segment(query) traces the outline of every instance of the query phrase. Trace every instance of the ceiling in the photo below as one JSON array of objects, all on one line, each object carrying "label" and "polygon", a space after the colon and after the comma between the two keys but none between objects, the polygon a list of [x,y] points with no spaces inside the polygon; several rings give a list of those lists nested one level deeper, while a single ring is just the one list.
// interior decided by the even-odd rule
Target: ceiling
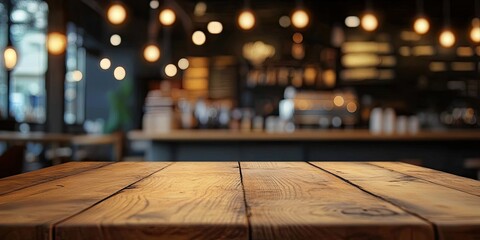
[{"label": "ceiling", "polygon": [[[244,1],[238,0],[203,0],[207,5],[207,10],[204,16],[198,17],[193,14],[195,6],[199,0],[160,0],[160,6],[156,11],[149,8],[149,0],[120,0],[126,5],[130,18],[126,25],[119,27],[115,27],[106,23],[104,15],[111,0],[81,0],[72,5],[69,12],[70,18],[84,27],[88,33],[98,38],[103,42],[109,42],[105,39],[112,33],[121,33],[126,36],[126,42],[134,44],[144,44],[148,34],[149,24],[157,22],[158,11],[167,5],[177,11],[177,23],[169,30],[174,38],[189,36],[193,30],[206,28],[206,24],[212,20],[217,20],[223,23],[225,34],[239,32],[235,22],[237,13],[244,7]],[[268,32],[274,27],[278,28],[278,18],[283,15],[289,15],[301,1],[312,17],[312,25],[304,32],[307,34],[325,30],[334,24],[342,24],[346,16],[353,15],[360,15],[365,11],[366,5],[365,1],[360,0],[250,0],[250,7],[255,12],[257,19],[256,29],[251,33]],[[410,27],[416,14],[417,0],[372,0],[371,5],[375,14],[379,17],[381,30],[397,31],[399,29],[405,29]],[[469,28],[471,20],[474,16],[474,0],[462,0],[460,1],[451,1],[451,21],[454,28],[464,30]],[[433,31],[437,31],[444,26],[443,1],[433,0],[424,0],[425,15],[430,18]]]}]

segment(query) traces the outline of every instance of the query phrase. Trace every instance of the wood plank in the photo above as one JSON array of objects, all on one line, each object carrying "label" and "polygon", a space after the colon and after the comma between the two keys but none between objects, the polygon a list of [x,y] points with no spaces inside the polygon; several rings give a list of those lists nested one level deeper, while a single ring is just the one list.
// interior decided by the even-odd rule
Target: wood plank
[{"label": "wood plank", "polygon": [[82,211],[135,182],[153,173],[162,169],[170,163],[144,163],[140,164],[123,162],[109,165],[99,168],[74,175],[50,181],[26,188],[0,196],[0,239],[51,239],[52,235],[52,226],[56,223]]},{"label": "wood plank", "polygon": [[430,224],[414,216],[391,204],[373,196],[337,178],[332,175],[304,162],[241,162],[241,169],[250,219],[252,239],[433,239],[433,230]]},{"label": "wood plank", "polygon": [[150,176],[84,212],[57,225],[55,231],[58,239],[244,239],[248,238],[248,227],[240,176],[237,162],[178,162],[157,173]]},{"label": "wood plank", "polygon": [[378,166],[408,175],[416,177],[433,183],[455,189],[478,196],[480,196],[480,181],[472,179],[466,178],[443,172],[427,168],[400,162],[373,162],[370,164]]},{"label": "wood plank", "polygon": [[13,176],[0,179],[0,195],[8,193],[24,188],[57,179],[76,174],[108,165],[111,163],[103,162],[72,162],[64,164],[46,168],[31,172],[21,174]]},{"label": "wood plank", "polygon": [[442,239],[478,239],[480,236],[480,197],[450,188],[435,184],[413,176],[408,175],[366,163],[328,162],[314,162],[315,165],[349,181],[354,184],[371,193],[381,197],[410,212],[416,214],[429,221],[435,224],[439,238]]}]

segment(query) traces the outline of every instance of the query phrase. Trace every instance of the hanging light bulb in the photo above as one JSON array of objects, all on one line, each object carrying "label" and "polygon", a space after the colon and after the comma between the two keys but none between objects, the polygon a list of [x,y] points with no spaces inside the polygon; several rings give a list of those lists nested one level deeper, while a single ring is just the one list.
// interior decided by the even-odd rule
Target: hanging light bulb
[{"label": "hanging light bulb", "polygon": [[103,70],[107,70],[111,67],[111,63],[110,59],[106,58],[102,58],[104,59],[101,59],[99,66],[100,64],[100,66]]},{"label": "hanging light bulb", "polygon": [[[470,31],[470,38],[473,42],[478,43],[480,43],[480,0],[475,0],[474,5],[475,14],[475,18],[472,21],[472,27]],[[480,49],[478,46],[477,49]]]},{"label": "hanging light bulb", "polygon": [[114,69],[114,78],[119,81],[123,80],[126,76],[126,72],[125,68],[121,67],[123,66],[119,66]]},{"label": "hanging light bulb", "polygon": [[192,40],[195,45],[203,45],[205,43],[206,39],[206,35],[201,31],[195,31],[192,35]]},{"label": "hanging light bulb", "polygon": [[439,41],[440,45],[447,48],[451,47],[455,44],[456,40],[455,36],[449,27],[450,23],[450,1],[448,0],[444,0],[443,6],[444,8],[444,14],[445,28],[441,33],[439,36]]},{"label": "hanging light bulb", "polygon": [[47,46],[48,52],[54,55],[59,55],[65,52],[65,50],[67,46],[67,39],[65,35],[61,33],[57,32],[52,32],[47,35]]},{"label": "hanging light bulb", "polygon": [[160,57],[160,50],[157,45],[151,44],[147,46],[146,46],[144,50],[144,58],[149,62],[156,62]]},{"label": "hanging light bulb", "polygon": [[174,77],[177,73],[177,67],[173,64],[169,64],[167,65],[166,65],[164,70],[166,75],[169,77]]},{"label": "hanging light bulb", "polygon": [[169,26],[175,23],[176,17],[175,12],[171,9],[167,8],[163,10],[162,10],[159,15],[159,19],[160,23],[166,26]]},{"label": "hanging light bulb", "polygon": [[305,10],[301,9],[298,9],[294,11],[291,17],[291,21],[294,27],[301,29],[306,27],[309,23],[310,19],[309,20],[309,16]]},{"label": "hanging light bulb", "polygon": [[117,34],[113,34],[110,38],[110,42],[112,46],[119,46],[121,44],[122,40],[121,36]]},{"label": "hanging light bulb", "polygon": [[245,10],[241,12],[238,17],[238,24],[241,29],[245,30],[249,30],[253,28],[255,24],[255,17],[252,11],[250,10]]},{"label": "hanging light bulb", "polygon": [[415,20],[413,24],[413,28],[416,33],[421,35],[425,34],[429,31],[430,27],[430,24],[427,18],[424,17],[424,4],[423,0],[418,0],[416,1],[417,5],[417,13],[418,17]]},{"label": "hanging light bulb", "polygon": [[184,70],[188,68],[189,66],[189,61],[185,58],[181,58],[178,62],[178,67],[182,70]]},{"label": "hanging light bulb", "polygon": [[429,22],[426,18],[422,17],[418,17],[414,22],[413,28],[416,33],[421,34],[425,34],[429,31],[430,27],[430,23]]},{"label": "hanging light bulb", "polygon": [[16,65],[18,60],[18,56],[16,50],[11,46],[7,46],[4,51],[4,53],[3,55],[5,68],[10,71],[11,70],[13,70]]},{"label": "hanging light bulb", "polygon": [[107,18],[109,22],[115,25],[119,25],[123,23],[126,19],[127,15],[127,12],[124,6],[120,3],[116,2],[109,7],[107,11]]},{"label": "hanging light bulb", "polygon": [[480,41],[480,19],[478,18],[476,18],[472,20],[472,28],[470,32],[470,37],[473,42],[479,43]]},{"label": "hanging light bulb", "polygon": [[371,13],[366,13],[368,14],[363,15],[361,19],[361,25],[363,29],[370,32],[376,30],[378,27],[378,20],[375,15]]},{"label": "hanging light bulb", "polygon": [[223,26],[220,22],[216,21],[210,21],[207,26],[207,30],[212,34],[220,34],[223,30]]},{"label": "hanging light bulb", "polygon": [[451,30],[447,29],[443,30],[439,37],[439,41],[442,46],[447,48],[452,47],[455,43],[456,39],[455,36]]}]

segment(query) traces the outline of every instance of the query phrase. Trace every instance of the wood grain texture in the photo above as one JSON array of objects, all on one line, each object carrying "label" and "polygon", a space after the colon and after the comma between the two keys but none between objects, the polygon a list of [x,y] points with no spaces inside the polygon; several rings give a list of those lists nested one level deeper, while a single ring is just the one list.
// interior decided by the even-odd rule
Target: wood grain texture
[{"label": "wood grain texture", "polygon": [[372,165],[378,166],[418,178],[440,185],[455,189],[478,196],[480,196],[480,181],[472,179],[466,178],[443,172],[427,168],[400,162],[371,162]]},{"label": "wood grain texture", "polygon": [[433,239],[433,230],[430,224],[405,212],[401,209],[391,204],[362,191],[355,187],[315,167],[303,162],[240,162],[247,204],[249,209],[250,225],[252,239]]},{"label": "wood grain texture", "polygon": [[129,131],[127,137],[132,140],[167,141],[167,142],[176,141],[269,141],[289,141],[359,141],[450,141],[454,140],[475,141],[480,141],[480,131],[424,131],[414,135],[406,134],[372,134],[367,130],[297,130],[291,133],[276,133],[245,131],[221,130],[175,130],[165,133],[150,133],[139,130]]},{"label": "wood grain texture", "polygon": [[111,163],[103,162],[73,162],[64,164],[46,168],[40,170],[34,171],[0,179],[0,195],[1,195],[31,186],[50,181],[64,177],[76,174],[108,165]]},{"label": "wood grain texture", "polygon": [[56,235],[58,239],[244,239],[248,238],[248,227],[238,163],[234,162],[178,162],[158,172],[115,195],[84,212],[56,226]]},{"label": "wood grain texture", "polygon": [[170,163],[144,163],[140,164],[123,162],[109,165],[90,171],[83,172],[70,176],[46,182],[16,191],[0,196],[0,239],[51,239],[52,235],[52,225],[82,211],[103,200],[116,192],[145,177],[167,166]]},{"label": "wood grain texture", "polygon": [[409,175],[367,163],[329,162],[316,162],[312,164],[335,174],[371,193],[381,197],[399,206],[408,211],[416,214],[436,225],[437,233],[440,239],[480,239],[480,197],[437,184]]}]

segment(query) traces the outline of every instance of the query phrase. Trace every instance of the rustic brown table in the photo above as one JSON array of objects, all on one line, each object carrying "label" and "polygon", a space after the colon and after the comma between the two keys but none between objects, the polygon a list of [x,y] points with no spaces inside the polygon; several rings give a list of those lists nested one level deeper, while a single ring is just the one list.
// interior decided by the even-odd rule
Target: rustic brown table
[{"label": "rustic brown table", "polygon": [[0,239],[478,239],[480,235],[480,182],[428,169],[402,163],[380,162],[177,162],[123,162],[115,163],[73,162],[0,180]]}]

